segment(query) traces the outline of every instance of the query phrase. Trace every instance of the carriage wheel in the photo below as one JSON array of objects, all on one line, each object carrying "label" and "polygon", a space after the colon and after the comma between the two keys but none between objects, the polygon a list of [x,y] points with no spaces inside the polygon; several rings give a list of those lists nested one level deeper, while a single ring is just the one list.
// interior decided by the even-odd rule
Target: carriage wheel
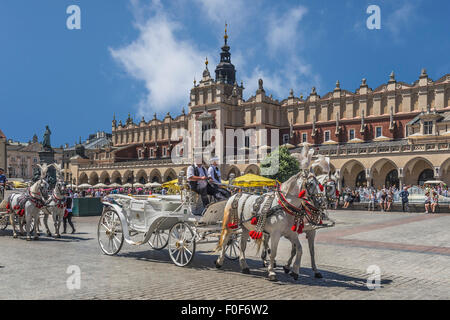
[{"label": "carriage wheel", "polygon": [[170,229],[169,236],[168,247],[170,256],[173,262],[178,266],[185,266],[189,264],[192,260],[194,255],[196,246],[194,233],[190,227],[186,224],[182,222],[178,222]]},{"label": "carriage wheel", "polygon": [[164,249],[167,245],[169,240],[169,231],[167,230],[157,230],[152,233],[148,242],[151,247],[156,250],[160,250]]},{"label": "carriage wheel", "polygon": [[120,218],[117,212],[113,210],[106,210],[102,215],[99,222],[97,236],[98,234],[98,240],[100,247],[104,254],[109,255],[113,255],[117,254],[120,250],[122,246],[124,241],[124,237],[122,225]]},{"label": "carriage wheel", "polygon": [[9,216],[8,216],[5,215],[0,218],[0,230],[5,230],[9,224]]},{"label": "carriage wheel", "polygon": [[241,234],[239,233],[233,233],[227,243],[225,249],[225,257],[230,260],[234,260],[239,259]]}]

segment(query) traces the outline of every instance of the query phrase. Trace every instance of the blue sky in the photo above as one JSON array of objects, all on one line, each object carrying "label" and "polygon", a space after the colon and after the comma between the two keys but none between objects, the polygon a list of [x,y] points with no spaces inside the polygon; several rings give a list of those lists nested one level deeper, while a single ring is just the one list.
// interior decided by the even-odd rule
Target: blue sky
[{"label": "blue sky", "polygon": [[[173,0],[169,1],[109,0],[1,0],[0,5],[0,91],[1,129],[9,139],[28,141],[35,132],[41,141],[47,123],[52,129],[52,145],[71,144],[98,130],[111,131],[111,122],[114,112],[117,120],[125,120],[129,112],[136,120],[143,116],[148,120],[156,112],[161,119],[169,110],[173,116],[179,114],[183,106],[186,110],[193,79],[200,80],[206,55],[211,73],[219,59],[225,21],[229,24],[228,31],[233,63],[236,67],[238,82],[244,81],[244,99],[254,94],[258,78],[263,78],[266,92],[280,99],[287,97],[292,87],[296,96],[309,94],[313,85],[321,96],[334,89],[337,79],[343,89],[354,91],[365,77],[372,89],[388,80],[390,72],[394,70],[398,81],[413,82],[418,78],[421,68],[426,68],[430,77],[434,80],[450,72],[450,43],[448,18],[450,0],[370,0],[303,0],[226,0]],[[366,26],[368,5],[378,5],[381,10],[381,30],[369,30]],[[67,7],[74,4],[81,8],[81,30],[67,30]]]}]

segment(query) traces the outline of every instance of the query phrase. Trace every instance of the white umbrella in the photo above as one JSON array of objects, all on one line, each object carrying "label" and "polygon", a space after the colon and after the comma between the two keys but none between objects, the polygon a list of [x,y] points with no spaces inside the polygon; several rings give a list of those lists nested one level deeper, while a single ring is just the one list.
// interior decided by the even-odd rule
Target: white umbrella
[{"label": "white umbrella", "polygon": [[151,182],[153,183],[149,183],[144,186],[148,187],[160,187],[161,185],[162,184],[155,182]]},{"label": "white umbrella", "polygon": [[295,148],[295,146],[289,143],[285,143],[287,144],[283,144],[282,146],[287,148],[290,149]]},{"label": "white umbrella", "polygon": [[85,183],[83,184],[78,185],[78,188],[84,189],[85,188],[92,188],[92,185]]},{"label": "white umbrella", "polygon": [[108,186],[102,183],[99,183],[95,185],[94,184],[93,188],[105,188]]},{"label": "white umbrella", "polygon": [[114,188],[121,187],[121,185],[117,183],[112,183],[114,184],[111,184],[107,187]]},{"label": "white umbrella", "polygon": [[133,186],[135,187],[139,187],[143,188],[144,186],[144,184],[140,183],[134,183]]},{"label": "white umbrella", "polygon": [[122,186],[122,187],[129,188],[133,187],[132,186],[132,184],[131,183],[127,183],[123,185]]}]

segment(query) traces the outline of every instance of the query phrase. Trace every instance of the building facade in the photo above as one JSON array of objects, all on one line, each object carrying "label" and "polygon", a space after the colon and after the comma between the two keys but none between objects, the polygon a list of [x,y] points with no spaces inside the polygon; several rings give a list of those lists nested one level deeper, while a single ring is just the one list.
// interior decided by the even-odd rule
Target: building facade
[{"label": "building facade", "polygon": [[[291,152],[298,152],[301,144],[308,143],[316,148],[316,152],[330,157],[333,169],[338,176],[341,186],[370,185],[377,187],[387,185],[420,184],[429,179],[440,179],[450,184],[450,73],[435,81],[429,78],[424,68],[413,84],[397,81],[392,71],[387,82],[371,90],[366,79],[362,79],[360,87],[354,92],[342,89],[338,80],[334,90],[321,97],[313,87],[308,97],[296,97],[292,88],[287,98],[280,101],[267,94],[260,78],[255,94],[247,100],[243,99],[244,85],[236,82],[236,71],[232,62],[226,32],[218,66],[212,77],[206,60],[202,78],[198,83],[194,80],[187,112],[183,109],[180,115],[173,118],[169,113],[161,120],[155,116],[147,122],[143,117],[137,124],[130,117],[123,123],[112,120],[112,144],[96,151],[93,159],[79,158],[71,160],[71,182],[75,184],[88,183],[164,182],[175,178],[182,169],[186,172],[187,164],[172,163],[171,155],[184,139],[182,132],[194,133],[199,130],[216,129],[223,133],[228,129],[260,132],[264,128],[267,133],[264,138],[260,133],[245,139],[243,148],[266,145],[287,144],[294,146]],[[260,173],[259,165],[261,153],[259,149],[256,164],[246,151],[243,163],[235,157],[220,165],[223,178],[228,178],[229,174]],[[191,142],[183,151],[184,145],[177,151],[192,160],[192,150],[207,148],[203,140],[195,134]],[[215,143],[220,157],[225,155],[230,147],[226,139],[217,139],[213,134],[209,139]],[[231,147],[237,155],[238,144],[234,140]]]},{"label": "building facade", "polygon": [[3,168],[5,171],[7,167],[7,150],[6,146],[7,142],[7,139],[5,135],[2,131],[0,128],[0,168]]},{"label": "building facade", "polygon": [[[44,150],[36,135],[34,135],[31,141],[25,142],[20,142],[9,139],[6,144],[7,154],[7,176],[10,178],[19,178],[27,181],[32,180],[35,168],[40,162],[39,152]],[[58,148],[53,148],[56,163],[62,163],[63,147]]]}]

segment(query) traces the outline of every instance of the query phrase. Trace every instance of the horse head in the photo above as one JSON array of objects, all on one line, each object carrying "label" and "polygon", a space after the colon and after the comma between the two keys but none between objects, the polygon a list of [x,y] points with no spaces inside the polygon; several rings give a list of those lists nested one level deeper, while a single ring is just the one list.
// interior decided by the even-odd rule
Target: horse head
[{"label": "horse head", "polygon": [[57,180],[55,186],[53,190],[53,193],[59,198],[60,198],[64,195],[65,191],[65,184],[62,171],[61,165],[55,163],[51,165],[56,169],[56,176]]}]

